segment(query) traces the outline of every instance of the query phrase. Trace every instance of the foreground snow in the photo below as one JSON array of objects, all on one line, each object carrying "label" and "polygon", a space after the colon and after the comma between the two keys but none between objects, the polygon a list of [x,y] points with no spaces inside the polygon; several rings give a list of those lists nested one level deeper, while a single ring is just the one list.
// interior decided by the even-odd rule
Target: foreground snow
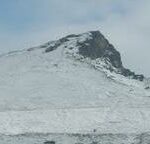
[{"label": "foreground snow", "polygon": [[105,108],[89,108],[67,109],[63,109],[45,110],[23,111],[17,111],[1,112],[0,115],[0,132],[4,134],[14,135],[18,134],[27,133],[92,133],[95,129],[99,133],[111,133],[115,134],[120,133],[139,133],[148,132],[150,128],[149,125],[150,117],[150,113],[149,109],[125,108],[127,109],[121,108],[113,110],[111,108],[107,108],[103,107]]}]

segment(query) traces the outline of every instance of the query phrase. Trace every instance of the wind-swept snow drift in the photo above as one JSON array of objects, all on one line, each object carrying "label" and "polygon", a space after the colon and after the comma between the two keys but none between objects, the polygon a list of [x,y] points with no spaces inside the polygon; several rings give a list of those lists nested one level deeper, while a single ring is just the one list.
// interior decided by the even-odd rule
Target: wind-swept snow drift
[{"label": "wind-swept snow drift", "polygon": [[122,63],[120,54],[104,37],[100,32],[96,31],[77,35],[70,35],[59,40],[46,43],[40,46],[21,51],[8,53],[0,56],[0,112],[0,132],[6,134],[6,133],[15,134],[29,132],[45,132],[72,133],[81,132],[81,133],[92,132],[95,128],[98,132],[105,133],[110,132],[115,133],[126,132],[124,133],[137,132],[144,132],[150,129],[149,120],[150,122],[150,95],[149,90],[144,90],[144,75],[138,75],[124,67]]}]

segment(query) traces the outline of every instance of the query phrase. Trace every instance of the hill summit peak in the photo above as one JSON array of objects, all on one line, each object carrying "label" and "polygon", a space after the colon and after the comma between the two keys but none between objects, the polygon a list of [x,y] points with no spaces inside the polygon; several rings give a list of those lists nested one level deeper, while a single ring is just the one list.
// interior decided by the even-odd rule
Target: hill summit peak
[{"label": "hill summit peak", "polygon": [[120,53],[116,50],[114,46],[110,43],[109,42],[100,31],[90,31],[85,33],[79,34],[72,34],[59,39],[55,41],[49,42],[43,45],[41,45],[41,48],[45,48],[45,53],[47,53],[57,49],[58,48],[63,47],[64,51],[67,55],[72,56],[77,59],[87,60],[87,59],[92,61],[92,62],[96,68],[101,68],[101,63],[103,63],[103,67],[112,72],[123,75],[123,76],[142,81],[144,80],[144,76],[140,74],[141,75],[136,74],[123,66]]}]

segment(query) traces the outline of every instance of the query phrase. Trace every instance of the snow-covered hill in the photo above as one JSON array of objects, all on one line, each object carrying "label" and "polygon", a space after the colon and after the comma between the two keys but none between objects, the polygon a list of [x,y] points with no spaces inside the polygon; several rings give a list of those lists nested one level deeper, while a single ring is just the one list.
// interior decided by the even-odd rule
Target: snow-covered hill
[{"label": "snow-covered hill", "polygon": [[0,128],[0,133],[7,134],[15,134],[35,132],[36,133],[89,133],[95,131],[102,133],[140,133],[150,131],[150,92],[144,88],[144,76],[135,74],[135,73],[123,67],[123,66],[119,52],[108,42],[101,33],[96,31],[77,35],[70,35],[59,40],[50,42],[37,47],[35,47],[25,50],[13,52],[0,56]]}]

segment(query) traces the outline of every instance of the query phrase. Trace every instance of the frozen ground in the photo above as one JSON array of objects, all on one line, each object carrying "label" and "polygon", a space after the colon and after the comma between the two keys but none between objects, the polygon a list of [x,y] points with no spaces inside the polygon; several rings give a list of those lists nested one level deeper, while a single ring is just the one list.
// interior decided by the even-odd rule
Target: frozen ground
[{"label": "frozen ground", "polygon": [[[138,81],[129,79],[117,74],[111,73],[102,68],[98,70],[87,62],[80,61],[65,53],[70,53],[63,50],[63,46],[49,53],[44,53],[44,49],[34,48],[36,50],[25,51],[27,50],[7,54],[0,57],[0,66],[1,64],[0,73],[0,133],[2,134],[0,138],[0,143],[18,143],[26,144],[28,140],[35,144],[42,143],[45,137],[47,138],[52,137],[58,137],[58,144],[63,140],[65,144],[66,136],[70,141],[77,142],[73,139],[79,139],[81,136],[69,135],[35,135],[27,136],[18,134],[31,133],[92,133],[95,129],[97,133],[105,134],[103,133],[113,133],[106,138],[106,137],[102,135],[97,138],[96,141],[100,141],[102,137],[111,140],[113,136],[117,142],[119,139],[126,140],[136,138],[131,136],[134,132],[136,135],[149,132],[150,130],[150,91],[144,89],[144,84]],[[88,139],[87,143],[91,143],[93,141]],[[117,133],[122,133],[121,138]],[[87,137],[82,135],[81,139]],[[147,134],[146,139],[150,136]]]},{"label": "frozen ground", "polygon": [[115,80],[108,78],[104,72],[96,70],[87,64],[72,59],[59,56],[61,50],[56,50],[53,52],[47,54],[43,54],[41,49],[34,51],[25,51],[2,56],[0,59],[1,70],[0,68],[0,122],[0,133],[17,134],[27,132],[68,132],[89,132],[96,128],[100,132],[142,132],[149,131],[150,127],[149,120],[150,122],[150,95],[149,91],[145,90],[143,84],[140,82],[132,80],[114,75],[116,79]]}]

